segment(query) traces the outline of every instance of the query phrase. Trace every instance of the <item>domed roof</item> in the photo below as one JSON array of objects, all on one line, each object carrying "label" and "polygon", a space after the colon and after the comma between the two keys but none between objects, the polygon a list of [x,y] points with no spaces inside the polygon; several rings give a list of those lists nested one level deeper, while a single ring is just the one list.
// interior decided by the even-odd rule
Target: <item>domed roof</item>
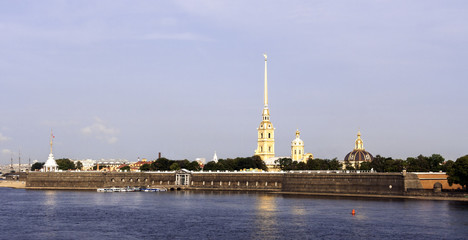
[{"label": "domed roof", "polygon": [[296,132],[296,138],[290,143],[294,146],[295,145],[304,145],[303,139],[302,141],[300,138],[300,133],[298,129]]},{"label": "domed roof", "polygon": [[371,162],[373,159],[373,155],[368,152],[364,150],[356,150],[356,149],[346,155],[344,159],[346,161],[353,162],[351,161],[362,162]]},{"label": "domed roof", "polygon": [[344,159],[346,161],[353,162],[351,161],[362,162],[370,162],[373,160],[373,156],[369,152],[365,151],[361,137],[361,135],[360,130],[357,135],[357,138],[355,142],[355,146],[354,150],[346,155]]}]

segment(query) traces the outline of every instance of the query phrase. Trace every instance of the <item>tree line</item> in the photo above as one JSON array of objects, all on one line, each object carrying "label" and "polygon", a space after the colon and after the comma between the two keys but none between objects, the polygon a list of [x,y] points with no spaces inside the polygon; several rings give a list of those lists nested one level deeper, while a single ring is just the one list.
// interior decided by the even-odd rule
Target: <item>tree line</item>
[{"label": "tree line", "polygon": [[239,157],[232,159],[229,158],[225,159],[219,159],[217,162],[211,161],[206,164],[203,169],[205,171],[210,171],[208,170],[215,171],[219,170],[222,171],[239,171],[245,169],[260,169],[266,171],[267,171],[267,167],[264,161],[258,156],[254,156],[250,157]]},{"label": "tree line", "polygon": [[147,163],[140,166],[139,170],[144,171],[172,171],[182,169],[186,169],[192,171],[197,171],[201,170],[201,167],[197,161],[193,161],[191,162],[188,160],[172,160],[165,158],[159,158],[151,163]]}]

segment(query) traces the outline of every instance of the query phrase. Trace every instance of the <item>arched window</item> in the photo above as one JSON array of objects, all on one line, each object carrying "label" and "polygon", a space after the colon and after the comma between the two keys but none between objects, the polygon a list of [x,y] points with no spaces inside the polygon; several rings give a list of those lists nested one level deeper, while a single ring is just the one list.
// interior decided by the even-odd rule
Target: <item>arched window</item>
[{"label": "arched window", "polygon": [[271,138],[271,133],[268,133],[268,138]]},{"label": "arched window", "polygon": [[261,138],[263,138],[263,133],[261,133]]}]

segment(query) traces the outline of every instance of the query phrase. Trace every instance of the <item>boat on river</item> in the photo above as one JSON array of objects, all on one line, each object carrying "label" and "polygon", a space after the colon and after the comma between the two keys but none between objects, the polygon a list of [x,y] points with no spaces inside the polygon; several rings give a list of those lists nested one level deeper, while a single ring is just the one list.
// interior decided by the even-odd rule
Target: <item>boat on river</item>
[{"label": "boat on river", "polygon": [[120,188],[115,187],[111,188],[99,188],[98,187],[97,192],[135,192],[139,191],[148,192],[154,192],[167,191],[167,189],[165,188],[146,188],[132,187],[126,186],[128,187]]}]

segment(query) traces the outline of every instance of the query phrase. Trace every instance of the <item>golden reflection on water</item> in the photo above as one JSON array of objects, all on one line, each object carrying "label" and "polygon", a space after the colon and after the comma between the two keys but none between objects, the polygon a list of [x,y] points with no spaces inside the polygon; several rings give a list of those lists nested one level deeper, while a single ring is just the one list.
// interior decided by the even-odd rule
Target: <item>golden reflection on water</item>
[{"label": "golden reflection on water", "polygon": [[46,205],[50,207],[55,207],[56,203],[56,191],[52,191],[48,190],[49,191],[45,191],[45,197],[46,195],[45,204]]},{"label": "golden reflection on water", "polygon": [[278,232],[277,227],[278,226],[277,219],[277,212],[276,197],[271,195],[260,195],[257,197],[256,208],[256,212],[255,225],[257,229],[255,232],[266,237],[270,235],[276,236]]}]

